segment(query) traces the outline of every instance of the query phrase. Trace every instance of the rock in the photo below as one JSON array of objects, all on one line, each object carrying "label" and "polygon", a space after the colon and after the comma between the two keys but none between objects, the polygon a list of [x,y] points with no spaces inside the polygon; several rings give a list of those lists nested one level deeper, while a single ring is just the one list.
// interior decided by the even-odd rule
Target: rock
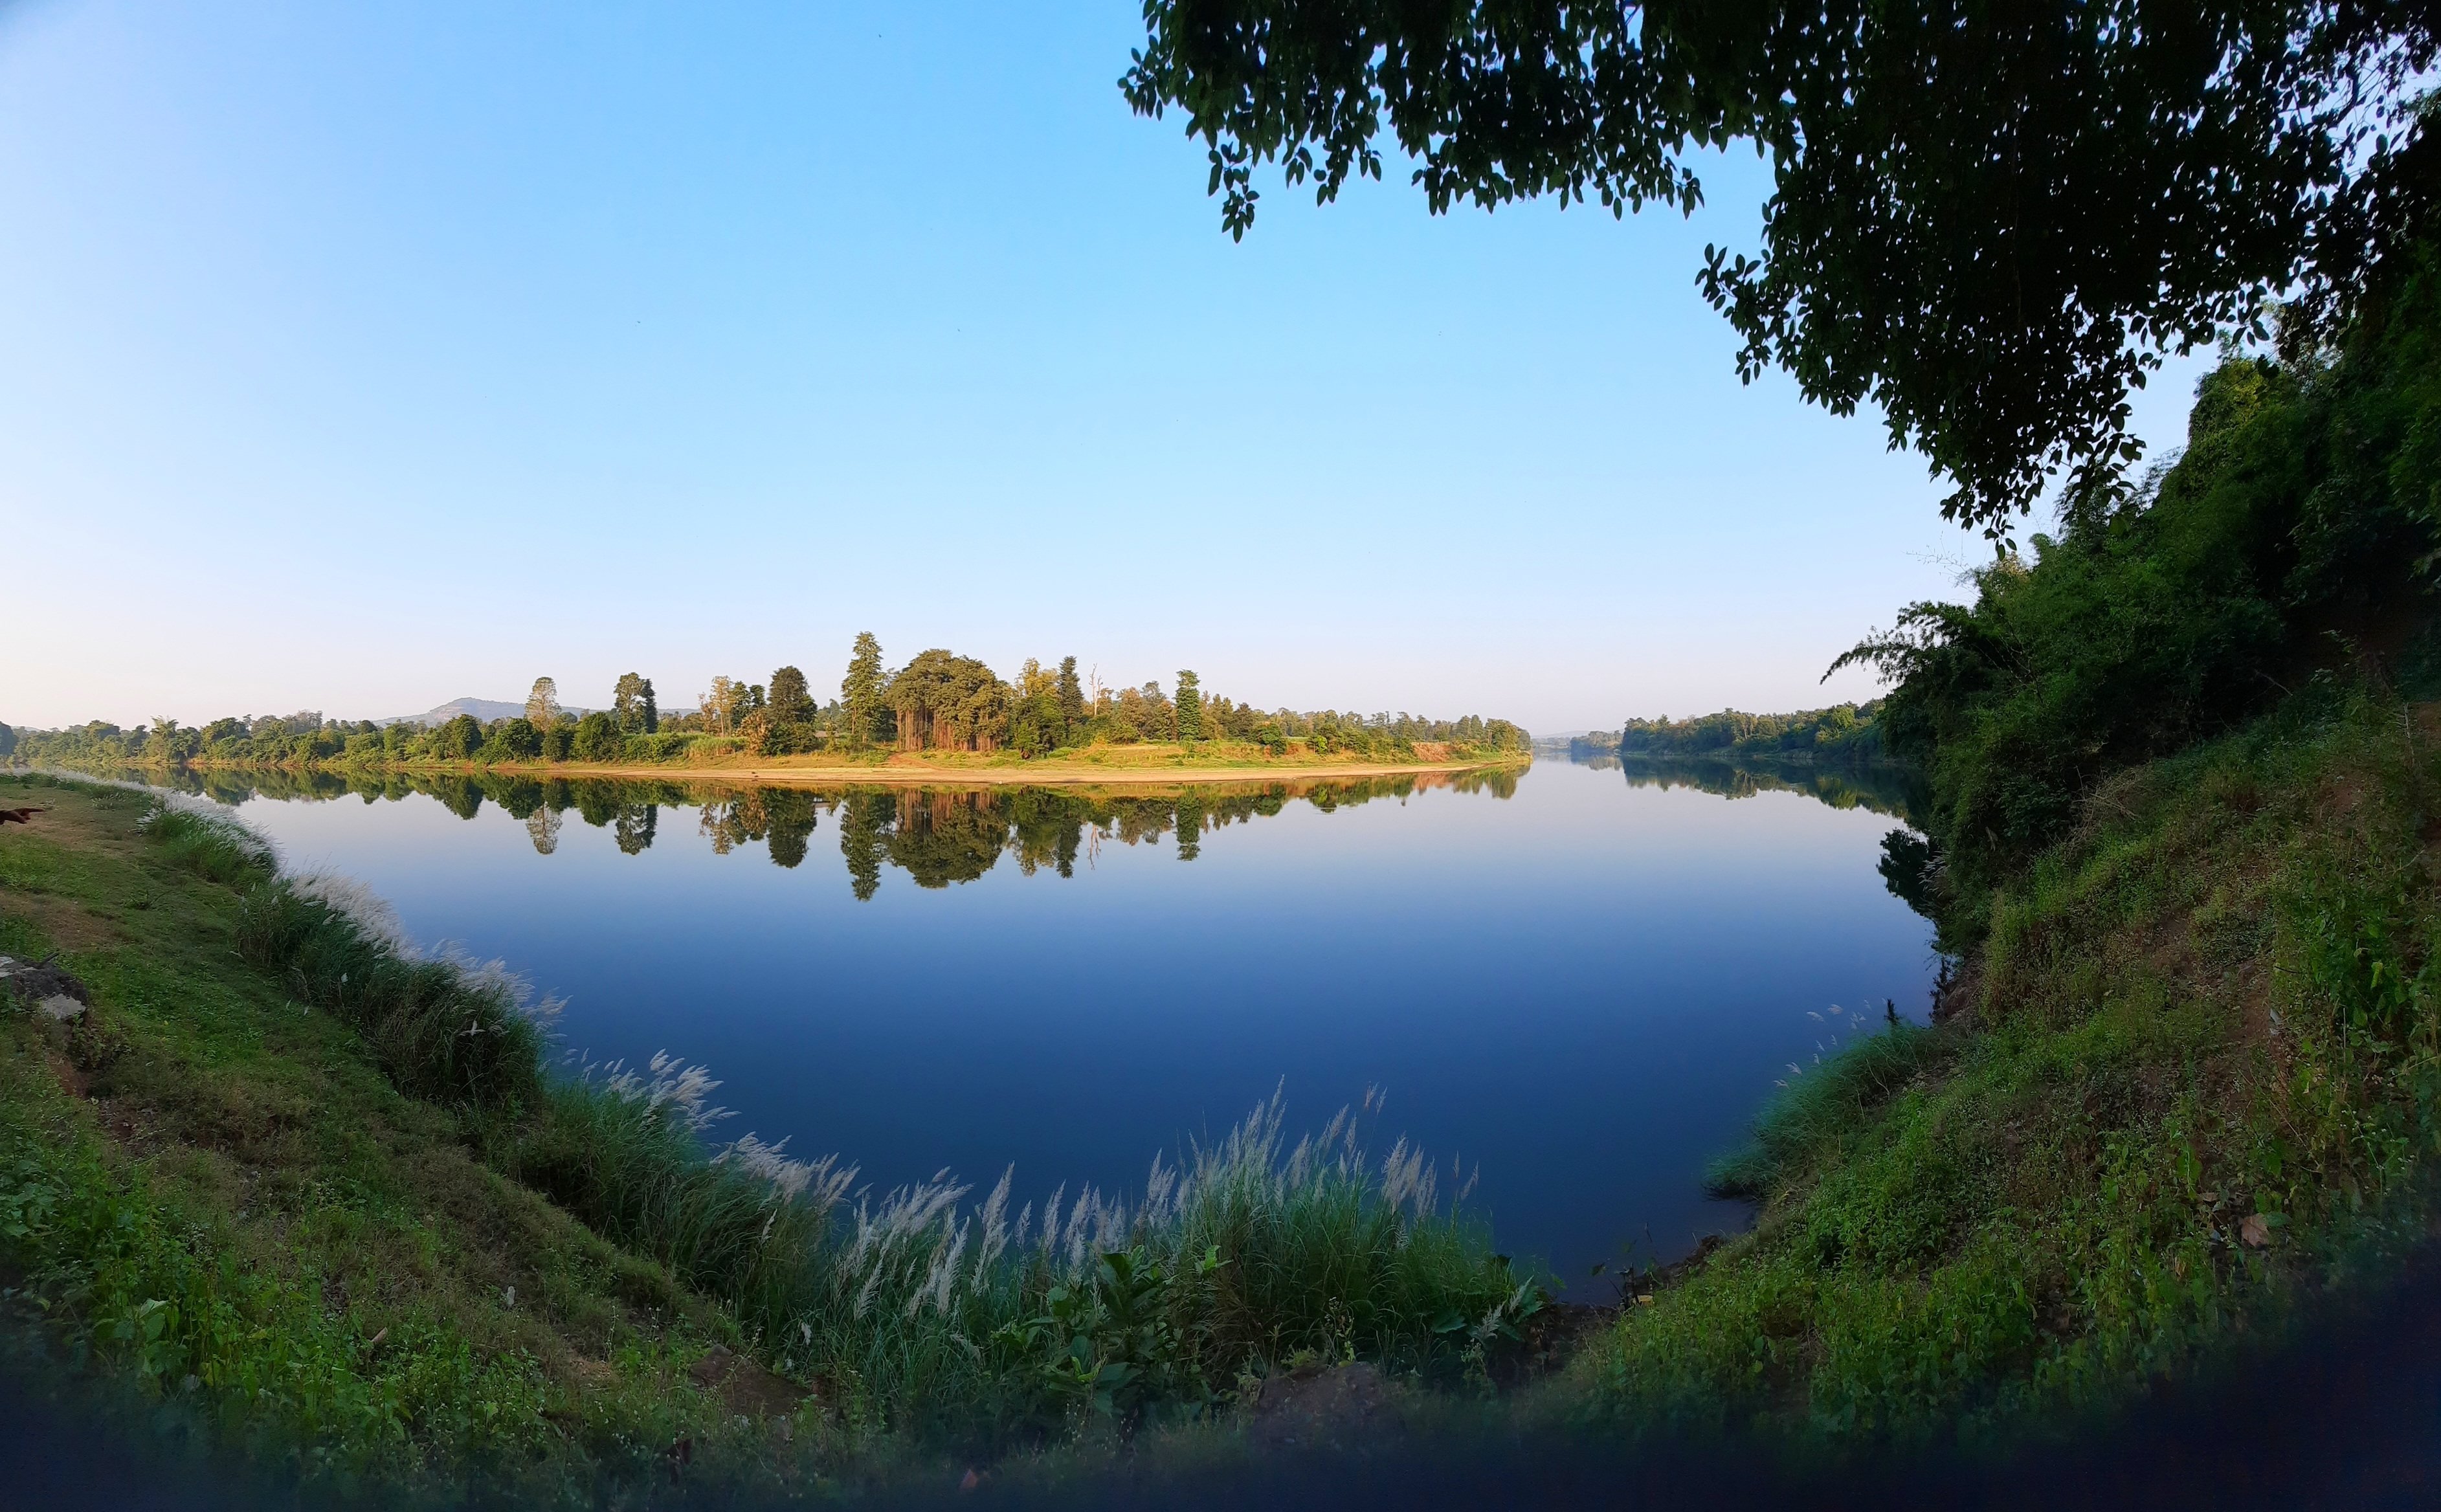
[{"label": "rock", "polygon": [[51,964],[48,959],[42,963],[30,963],[0,956],[0,980],[16,999],[32,1005],[57,1022],[66,1022],[80,1017],[92,1000],[84,984],[71,974]]}]

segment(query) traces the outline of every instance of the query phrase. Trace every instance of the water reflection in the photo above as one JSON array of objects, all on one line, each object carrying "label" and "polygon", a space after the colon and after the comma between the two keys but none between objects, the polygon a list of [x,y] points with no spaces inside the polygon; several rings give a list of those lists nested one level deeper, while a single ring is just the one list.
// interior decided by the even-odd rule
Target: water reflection
[{"label": "water reflection", "polygon": [[787,870],[804,865],[824,818],[837,827],[850,890],[860,902],[877,894],[886,861],[924,889],[941,889],[980,879],[1006,855],[1027,877],[1046,870],[1071,878],[1078,861],[1105,845],[1149,846],[1174,835],[1177,859],[1193,862],[1215,833],[1304,803],[1323,812],[1438,789],[1510,799],[1517,791],[1517,770],[1392,774],[1380,777],[1166,788],[1023,787],[983,788],[729,786],[664,780],[539,777],[521,773],[435,773],[263,770],[145,771],[140,779],[234,805],[253,800],[315,802],[356,797],[369,803],[429,795],[461,819],[473,820],[488,801],[523,824],[535,853],[554,854],[566,814],[614,834],[619,851],[632,856],[649,850],[659,837],[660,809],[695,809],[697,834],[721,856],[759,842],[772,864]]},{"label": "water reflection", "polygon": [[1797,792],[1837,809],[1860,809],[1890,817],[1916,828],[1927,794],[1921,774],[1914,768],[1888,765],[1833,767],[1796,762],[1780,764],[1750,759],[1607,757],[1582,759],[1575,764],[1601,770],[1620,769],[1631,787],[1689,788],[1736,801],[1765,792]]}]

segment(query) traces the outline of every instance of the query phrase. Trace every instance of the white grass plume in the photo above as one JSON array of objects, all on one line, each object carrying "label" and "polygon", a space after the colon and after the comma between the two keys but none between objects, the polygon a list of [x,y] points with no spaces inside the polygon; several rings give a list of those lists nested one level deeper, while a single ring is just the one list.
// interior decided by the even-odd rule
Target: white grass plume
[{"label": "white grass plume", "polygon": [[320,905],[347,918],[360,933],[386,945],[396,954],[412,959],[418,957],[393,907],[358,880],[335,872],[316,870],[290,879],[290,888],[298,896]]}]

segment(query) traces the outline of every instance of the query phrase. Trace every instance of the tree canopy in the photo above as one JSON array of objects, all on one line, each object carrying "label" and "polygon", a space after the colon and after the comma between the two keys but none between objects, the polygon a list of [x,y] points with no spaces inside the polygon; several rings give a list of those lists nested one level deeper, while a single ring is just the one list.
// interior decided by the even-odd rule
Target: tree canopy
[{"label": "tree canopy", "polygon": [[1544,195],[1626,211],[1654,201],[1690,213],[1704,200],[1696,156],[1742,140],[1769,156],[1776,175],[1752,254],[1710,246],[1697,282],[1736,331],[1742,377],[1782,367],[1810,400],[1845,415],[1868,401],[1883,409],[1893,448],[1913,447],[1954,485],[1944,513],[1999,535],[2064,467],[2092,480],[2134,458],[2126,396],[2163,357],[2237,331],[2262,336],[2267,301],[2283,294],[2336,323],[2434,195],[2436,150],[2402,92],[2433,63],[2441,9],[2430,0],[2233,0],[2209,7],[2130,0],[2049,6],[1936,0],[1556,5],[1512,0],[1146,0],[1147,39],[1121,85],[1139,114],[1183,111],[1188,135],[1205,143],[1225,228],[1241,237],[1254,221],[1260,166],[1331,201],[1350,175],[1382,177],[1385,127],[1434,212]]}]

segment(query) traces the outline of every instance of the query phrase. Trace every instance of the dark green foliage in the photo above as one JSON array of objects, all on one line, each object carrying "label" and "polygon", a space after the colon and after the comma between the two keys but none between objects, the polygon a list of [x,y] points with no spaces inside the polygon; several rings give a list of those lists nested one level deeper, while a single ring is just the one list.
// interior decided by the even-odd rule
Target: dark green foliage
[{"label": "dark green foliage", "polygon": [[[1609,749],[1621,756],[1683,757],[1725,755],[1811,759],[1863,765],[1885,758],[1879,701],[1781,715],[1754,715],[1731,710],[1686,720],[1629,719]],[[1598,754],[1600,744],[1587,741],[1585,754]]]},{"label": "dark green foliage", "polygon": [[1070,656],[1062,658],[1058,669],[1056,689],[1058,710],[1064,727],[1072,729],[1083,723],[1087,713],[1082,687],[1076,672],[1076,657]]},{"label": "dark green foliage", "polygon": [[608,763],[620,760],[624,751],[624,738],[617,716],[600,711],[586,714],[574,727],[570,742],[570,754],[577,760],[589,763]]},{"label": "dark green foliage", "polygon": [[543,751],[543,734],[531,721],[523,717],[515,717],[494,722],[478,754],[489,760],[528,761],[539,758]]},{"label": "dark green foliage", "polygon": [[2334,351],[2278,366],[2258,358],[2228,361],[2200,385],[2185,456],[2128,497],[2097,491],[2070,495],[2059,540],[2036,536],[2033,560],[2008,555],[1977,574],[1974,604],[1912,604],[1894,628],[1840,659],[1871,661],[1895,681],[1880,720],[1892,749],[1924,765],[1951,940],[1971,940],[1988,891],[2072,823],[2085,796],[2112,773],[2225,729],[2305,687],[2322,670],[2355,663],[2378,673],[2431,618],[2432,564],[2441,527],[2441,282],[2428,250],[2394,299]]},{"label": "dark green foliage", "polygon": [[1175,700],[1175,723],[1178,740],[1191,742],[1204,738],[1203,709],[1199,679],[1192,671],[1183,670],[1178,673]]},{"label": "dark green foliage", "polygon": [[2358,296],[2432,195],[2422,124],[2384,110],[2435,56],[2432,8],[2286,0],[2166,11],[2131,0],[2075,7],[1709,6],[1681,3],[1517,7],[1481,1],[1419,7],[1383,0],[1149,0],[1147,42],[1122,85],[1138,113],[1184,112],[1187,134],[1205,142],[1226,228],[1242,236],[1255,215],[1254,170],[1270,162],[1329,201],[1350,175],[1380,177],[1387,137],[1411,157],[1431,210],[1546,194],[1626,211],[1652,200],[1691,212],[1702,198],[1693,158],[1741,137],[1769,153],[1775,171],[1756,257],[1709,247],[1700,285],[1742,337],[1742,376],[1777,363],[1811,400],[1844,415],[1870,401],[1883,412],[1894,445],[1914,446],[1957,485],[1944,513],[1997,531],[2034,503],[2060,465],[2107,464],[2128,452],[2126,393],[2161,357],[2257,321],[2265,301],[2301,279],[2335,311]]},{"label": "dark green foliage", "polygon": [[1010,691],[982,661],[935,648],[920,654],[890,679],[880,695],[895,716],[898,742],[903,749],[928,748],[994,750],[1007,741]]},{"label": "dark green foliage", "polygon": [[870,632],[860,632],[856,639],[849,664],[841,684],[841,706],[849,746],[859,748],[884,737],[883,723],[889,711],[882,694],[886,680],[880,645]]},{"label": "dark green foliage", "polygon": [[613,820],[616,844],[623,854],[639,855],[650,848],[656,834],[658,818],[658,806],[650,803],[622,805]]},{"label": "dark green foliage", "polygon": [[234,888],[267,882],[277,874],[277,862],[270,846],[251,832],[185,808],[163,805],[154,810],[143,821],[144,831],[166,857],[210,881]]},{"label": "dark green foliage", "polygon": [[816,795],[800,790],[773,789],[760,795],[767,816],[768,854],[774,864],[790,870],[802,863],[807,855],[809,838],[817,825],[820,807]]},{"label": "dark green foliage", "polygon": [[543,1117],[533,1122],[507,1160],[512,1171],[605,1236],[660,1262],[692,1287],[729,1303],[757,1330],[776,1337],[787,1323],[790,1304],[806,1289],[803,1271],[816,1262],[824,1234],[825,1214],[776,1194],[767,1175],[742,1163],[715,1160],[701,1139],[689,1104],[653,1095],[648,1082],[623,1092],[624,1082],[563,1079],[549,1088]]},{"label": "dark green foliage", "polygon": [[818,707],[812,699],[805,674],[794,666],[783,666],[773,672],[768,685],[768,706],[774,720],[781,723],[810,723],[818,714]]},{"label": "dark green foliage", "polygon": [[841,846],[854,898],[862,903],[877,894],[880,879],[883,836],[890,821],[892,803],[890,794],[876,792],[852,792],[841,801]]},{"label": "dark green foliage", "polygon": [[438,754],[444,760],[467,760],[473,758],[483,743],[483,733],[481,725],[470,715],[461,713],[448,721],[441,728],[436,745]]},{"label": "dark green foliage", "polygon": [[1068,725],[1061,716],[1054,694],[1043,693],[1019,698],[1013,706],[1008,722],[1007,747],[1022,756],[1030,759],[1046,755],[1066,743]]},{"label": "dark green foliage", "polygon": [[615,685],[610,714],[624,734],[651,734],[659,729],[659,716],[652,682],[633,672],[621,675]]}]

